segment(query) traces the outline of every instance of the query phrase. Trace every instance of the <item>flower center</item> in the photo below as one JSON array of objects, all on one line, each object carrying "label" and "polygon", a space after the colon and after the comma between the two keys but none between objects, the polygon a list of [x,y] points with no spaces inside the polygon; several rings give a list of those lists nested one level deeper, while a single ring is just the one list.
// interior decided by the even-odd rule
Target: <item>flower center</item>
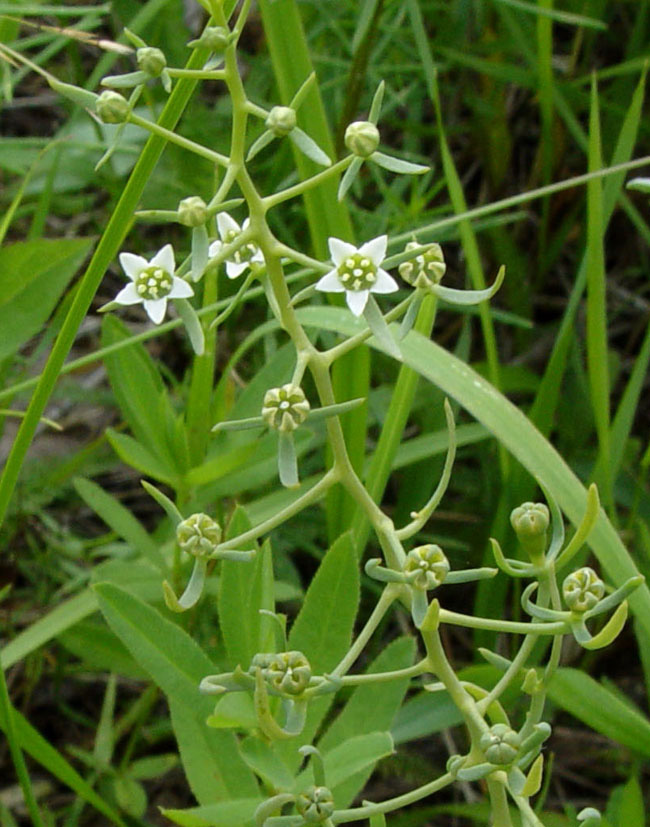
[{"label": "flower center", "polygon": [[[256,244],[248,243],[239,248],[230,258],[230,259],[238,264],[246,262],[250,262],[253,257],[257,252]],[[238,237],[241,234],[235,230],[228,230],[223,240],[224,244],[229,244],[235,241]]]},{"label": "flower center", "polygon": [[354,292],[371,289],[376,280],[377,268],[369,258],[365,257],[358,253],[355,253],[345,259],[338,268],[338,278],[345,289]]},{"label": "flower center", "polygon": [[159,267],[155,267],[150,266],[141,271],[135,280],[136,290],[139,296],[146,300],[156,300],[168,296],[172,289],[172,276],[165,270]]}]

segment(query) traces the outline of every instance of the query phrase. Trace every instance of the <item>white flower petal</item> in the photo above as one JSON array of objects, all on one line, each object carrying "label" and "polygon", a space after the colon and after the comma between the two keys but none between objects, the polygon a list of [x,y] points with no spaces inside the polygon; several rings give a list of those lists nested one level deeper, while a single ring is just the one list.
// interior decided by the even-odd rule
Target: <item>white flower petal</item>
[{"label": "white flower petal", "polygon": [[116,296],[113,301],[122,305],[131,305],[139,303],[142,301],[142,297],[137,294],[135,283],[131,282],[123,288]]},{"label": "white flower petal", "polygon": [[383,269],[379,268],[376,274],[376,280],[371,288],[371,292],[382,294],[391,293],[396,291],[399,289],[396,281]]},{"label": "white flower petal", "polygon": [[166,298],[186,298],[195,294],[189,283],[183,279],[175,276],[172,281],[172,289]]},{"label": "white flower petal", "polygon": [[379,267],[381,263],[384,259],[386,254],[387,244],[388,239],[387,235],[382,235],[363,244],[358,251],[360,255],[368,257],[376,267]]},{"label": "white flower petal", "polygon": [[369,294],[369,290],[363,290],[359,291],[346,291],[346,301],[350,309],[355,316],[361,316],[364,310],[368,300]]},{"label": "white flower petal", "polygon": [[150,266],[160,267],[168,273],[173,275],[175,268],[175,261],[173,248],[171,244],[167,244],[156,253],[150,262]]},{"label": "white flower petal", "polygon": [[141,256],[126,252],[124,252],[119,254],[119,260],[122,267],[127,276],[133,280],[135,280],[141,271],[147,267],[149,263],[146,259]]},{"label": "white flower petal", "polygon": [[251,261],[252,262],[260,263],[264,264],[265,262],[264,256],[262,252],[259,248],[257,248],[255,254],[252,256]]},{"label": "white flower petal", "polygon": [[222,240],[216,240],[211,243],[208,249],[209,258],[213,258],[218,255],[223,245]]},{"label": "white flower petal", "polygon": [[242,227],[241,226],[242,231],[246,230],[248,227],[250,223],[250,218],[248,217],[243,220]]},{"label": "white flower petal", "polygon": [[333,269],[319,280],[315,285],[315,289],[324,292],[334,292],[338,293],[345,292],[345,289],[339,279],[337,270]]},{"label": "white flower petal", "polygon": [[226,273],[229,279],[233,279],[238,278],[249,266],[248,262],[237,262],[226,260],[225,264],[226,266]]},{"label": "white flower petal", "polygon": [[345,258],[356,253],[357,249],[354,245],[333,237],[328,238],[328,244],[332,261],[338,267]]},{"label": "white flower petal", "polygon": [[238,233],[242,230],[239,225],[229,214],[222,212],[217,214],[216,219],[218,230],[222,240],[225,239],[226,235],[231,231]]},{"label": "white flower petal", "polygon": [[160,324],[165,315],[167,304],[167,299],[165,296],[164,298],[152,300],[145,300],[143,302],[145,310],[152,321],[156,324]]}]

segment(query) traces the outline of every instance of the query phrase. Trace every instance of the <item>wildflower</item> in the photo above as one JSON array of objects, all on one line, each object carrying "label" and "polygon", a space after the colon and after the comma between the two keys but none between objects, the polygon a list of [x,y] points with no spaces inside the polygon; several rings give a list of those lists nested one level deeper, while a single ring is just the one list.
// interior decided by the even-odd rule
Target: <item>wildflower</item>
[{"label": "wildflower", "polygon": [[[264,264],[264,259],[261,251],[254,243],[245,243],[225,260],[227,277],[231,279],[237,278],[247,269],[256,263]],[[213,258],[218,255],[224,245],[228,245],[234,242],[247,229],[250,219],[246,218],[241,227],[228,213],[222,212],[217,214],[216,218],[220,239],[212,243],[209,248],[209,257]]]},{"label": "wildflower", "polygon": [[131,282],[118,293],[114,300],[117,304],[128,305],[143,303],[146,312],[155,324],[159,324],[165,315],[168,299],[185,298],[193,295],[193,289],[186,281],[174,275],[175,265],[173,247],[168,243],[148,261],[143,257],[126,252],[120,254],[119,258],[121,266]]},{"label": "wildflower", "polygon": [[288,432],[295,430],[306,418],[309,412],[310,406],[301,388],[290,383],[281,387],[268,390],[264,397],[262,412],[262,417],[269,426],[279,431]]},{"label": "wildflower", "polygon": [[364,244],[358,249],[351,244],[336,238],[329,238],[328,243],[331,257],[335,267],[318,281],[316,289],[325,292],[345,292],[346,301],[350,309],[356,316],[360,316],[366,307],[370,293],[382,294],[395,292],[399,288],[394,279],[380,266],[385,256],[387,244],[387,235],[382,235]]},{"label": "wildflower", "polygon": [[564,580],[562,590],[565,603],[572,612],[583,613],[595,607],[605,595],[605,586],[594,570],[588,567],[583,567],[568,575]]}]

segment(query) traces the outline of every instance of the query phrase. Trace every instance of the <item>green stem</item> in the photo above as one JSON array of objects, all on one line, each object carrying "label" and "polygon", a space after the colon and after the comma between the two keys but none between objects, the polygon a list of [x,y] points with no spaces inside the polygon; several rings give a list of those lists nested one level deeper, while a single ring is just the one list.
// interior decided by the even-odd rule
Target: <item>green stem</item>
[{"label": "green stem", "polygon": [[345,823],[367,819],[376,814],[387,813],[402,808],[425,798],[453,783],[454,779],[450,772],[438,778],[407,793],[379,803],[370,803],[358,808],[345,809],[336,811],[332,819],[335,824]]},{"label": "green stem", "polygon": [[491,818],[491,824],[495,827],[512,827],[512,822],[505,788],[501,781],[488,777],[486,781],[492,809]]},{"label": "green stem", "polygon": [[322,171],[295,185],[272,195],[266,196],[263,200],[265,209],[270,209],[284,202],[300,195],[316,187],[333,176],[343,172],[350,164],[355,157],[350,155]]},{"label": "green stem", "polygon": [[340,676],[345,675],[358,658],[387,611],[397,597],[397,589],[390,586],[386,586],[366,623],[345,656],[330,674],[333,676]]},{"label": "green stem", "polygon": [[164,127],[156,123],[147,120],[131,112],[128,117],[129,122],[146,130],[170,143],[173,143],[197,155],[224,167],[229,166],[229,160],[227,157],[191,140],[187,139]]}]

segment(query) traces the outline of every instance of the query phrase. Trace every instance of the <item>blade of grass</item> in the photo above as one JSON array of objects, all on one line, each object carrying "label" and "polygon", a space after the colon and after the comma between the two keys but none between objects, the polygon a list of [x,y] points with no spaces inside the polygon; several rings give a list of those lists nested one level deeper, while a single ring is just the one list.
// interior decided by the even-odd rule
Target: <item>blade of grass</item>
[{"label": "blade of grass", "polygon": [[[603,203],[602,182],[598,179],[592,179],[587,186],[587,245],[586,258],[587,280],[587,365],[596,430],[598,438],[600,478],[595,480],[601,490],[601,496],[610,514],[614,515],[614,508],[610,462],[610,382],[609,378],[604,248]],[[589,172],[602,167],[601,150],[599,100],[595,78],[592,84],[589,138]]]},{"label": "blade of grass", "polygon": [[545,0],[538,0],[538,4],[526,2],[523,0],[493,0],[493,2],[498,2],[516,9],[530,13],[541,19],[555,20],[563,24],[602,30],[607,30],[607,24],[595,18],[554,9],[551,1],[550,3]]}]

